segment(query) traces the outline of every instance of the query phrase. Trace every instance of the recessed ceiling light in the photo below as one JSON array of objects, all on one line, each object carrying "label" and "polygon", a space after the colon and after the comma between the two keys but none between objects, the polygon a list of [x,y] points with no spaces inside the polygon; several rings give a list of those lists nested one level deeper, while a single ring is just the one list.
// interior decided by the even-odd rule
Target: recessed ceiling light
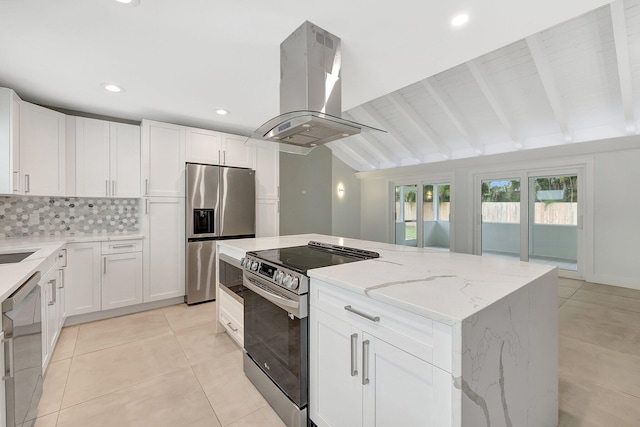
[{"label": "recessed ceiling light", "polygon": [[140,0],[115,0],[116,2],[132,7],[138,6],[140,4]]},{"label": "recessed ceiling light", "polygon": [[467,23],[469,19],[469,14],[465,12],[455,15],[451,20],[451,26],[454,27],[460,27]]},{"label": "recessed ceiling light", "polygon": [[110,92],[115,93],[121,92],[124,90],[121,87],[111,83],[106,83],[102,84],[102,86],[104,89]]},{"label": "recessed ceiling light", "polygon": [[216,112],[216,114],[221,115],[225,115],[229,114],[229,110],[223,109],[218,109],[214,112]]}]

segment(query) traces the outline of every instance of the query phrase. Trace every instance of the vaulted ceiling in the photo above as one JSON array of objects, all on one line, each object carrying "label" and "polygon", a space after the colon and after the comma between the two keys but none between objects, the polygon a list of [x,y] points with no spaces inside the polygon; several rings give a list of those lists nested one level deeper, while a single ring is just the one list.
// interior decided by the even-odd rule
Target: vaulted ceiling
[{"label": "vaulted ceiling", "polygon": [[[386,129],[388,133],[366,133],[328,144],[334,154],[358,171],[386,168],[635,134],[640,127],[640,0],[484,0],[480,2],[468,0],[372,0],[365,3],[328,0],[321,3],[299,0],[217,2],[201,0],[140,0],[138,7],[126,7],[113,0],[0,0],[0,86],[12,87],[24,100],[54,107],[131,120],[152,119],[249,135],[261,124],[278,114],[279,44],[306,19],[340,37],[343,45],[343,106],[345,118]],[[452,16],[459,11],[469,11],[471,18],[465,27],[455,30],[448,25]],[[120,83],[126,90],[116,95],[103,91],[100,83]],[[232,113],[224,117],[214,115],[217,108],[228,108]]]},{"label": "vaulted ceiling", "polygon": [[637,134],[640,130],[640,0],[617,0],[610,4],[530,36],[351,109],[344,116],[388,130],[386,134],[374,132],[329,143],[334,154],[355,169],[361,171],[469,157]]}]

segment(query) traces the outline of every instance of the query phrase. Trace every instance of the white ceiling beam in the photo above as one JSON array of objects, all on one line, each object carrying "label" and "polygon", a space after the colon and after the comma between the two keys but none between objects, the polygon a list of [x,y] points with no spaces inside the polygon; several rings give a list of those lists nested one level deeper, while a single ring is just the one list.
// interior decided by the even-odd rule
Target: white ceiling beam
[{"label": "white ceiling beam", "polygon": [[545,52],[540,34],[535,34],[526,38],[527,44],[540,78],[547,97],[557,122],[561,130],[565,142],[572,142],[573,138],[568,125],[568,115],[560,94],[548,56]]},{"label": "white ceiling beam", "polygon": [[421,163],[422,161],[422,155],[416,151],[416,150],[412,145],[403,135],[399,129],[389,123],[375,108],[368,104],[362,104],[359,108],[366,112],[371,119],[381,128],[389,132],[388,136],[407,153],[411,159]]},{"label": "white ceiling beam", "polygon": [[368,169],[352,156],[347,153],[340,148],[332,142],[324,144],[331,150],[333,155],[337,157],[353,169],[357,171],[362,171]]},{"label": "white ceiling beam", "polygon": [[421,81],[423,86],[444,112],[453,124],[472,147],[475,151],[483,152],[484,148],[477,140],[473,131],[463,120],[462,115],[457,108],[447,93],[441,88],[439,84],[429,82],[429,78]]},{"label": "white ceiling beam", "polygon": [[429,125],[406,100],[398,91],[391,93],[387,96],[395,106],[400,113],[416,128],[430,144],[435,145],[438,151],[444,158],[449,159],[451,155],[450,151],[446,145],[442,142],[440,138],[432,129]]},{"label": "white ceiling beam", "polygon": [[625,8],[623,0],[616,0],[610,4],[611,17],[613,26],[614,44],[615,43],[618,71],[627,136],[636,134],[636,130],[634,114],[634,106],[631,68],[629,55],[628,38],[625,14]]},{"label": "white ceiling beam", "polygon": [[359,141],[356,136],[352,136],[352,137],[340,139],[341,140],[333,141],[332,144],[337,146],[344,151],[351,154],[354,158],[362,160],[362,165],[369,165],[372,169],[377,169],[380,167],[380,163],[379,159],[375,156],[371,154],[359,144]]},{"label": "white ceiling beam", "polygon": [[483,72],[480,68],[479,61],[476,59],[467,62],[466,64],[483,94],[491,106],[496,115],[516,147],[517,148],[522,150],[523,146],[518,135],[499,102],[490,88],[487,82]]},{"label": "white ceiling beam", "polygon": [[[377,156],[383,161],[395,166],[400,165],[400,159],[371,133],[374,131],[366,131],[366,130],[357,135],[365,142],[364,144],[373,154]],[[342,117],[347,120],[358,122],[355,118],[347,112],[343,112]]]}]

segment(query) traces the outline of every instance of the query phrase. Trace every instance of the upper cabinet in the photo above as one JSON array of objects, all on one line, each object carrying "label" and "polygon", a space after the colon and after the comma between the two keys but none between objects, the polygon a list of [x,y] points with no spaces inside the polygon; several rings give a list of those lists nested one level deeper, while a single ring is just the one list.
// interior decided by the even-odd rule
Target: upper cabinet
[{"label": "upper cabinet", "polygon": [[20,192],[20,178],[19,173],[20,165],[19,148],[20,112],[20,100],[13,90],[5,88],[0,88],[0,194],[16,194]]},{"label": "upper cabinet", "polygon": [[83,197],[140,197],[140,126],[79,117],[75,117],[75,195]]},{"label": "upper cabinet", "polygon": [[143,120],[142,125],[142,196],[184,197],[185,142],[185,128],[181,126],[147,120]]},{"label": "upper cabinet", "polygon": [[65,195],[65,115],[55,111],[29,103],[23,102],[20,105],[20,154],[20,168],[17,175],[21,181],[19,193],[24,194],[48,196],[60,196]]},{"label": "upper cabinet", "polygon": [[253,168],[254,164],[254,148],[244,144],[248,138],[214,131],[186,127],[186,161],[189,162],[248,168]]}]

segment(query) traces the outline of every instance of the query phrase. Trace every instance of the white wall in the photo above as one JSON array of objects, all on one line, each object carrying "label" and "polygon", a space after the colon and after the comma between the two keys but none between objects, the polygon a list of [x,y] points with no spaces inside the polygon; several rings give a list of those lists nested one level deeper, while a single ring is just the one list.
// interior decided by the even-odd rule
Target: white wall
[{"label": "white wall", "polygon": [[[353,238],[360,238],[360,224],[361,184],[360,180],[355,177],[353,169],[335,156],[332,156],[332,235],[337,236]],[[344,193],[342,197],[339,197],[337,189],[340,182],[344,188]]]},{"label": "white wall", "polygon": [[362,182],[361,209],[361,239],[387,242],[393,242],[391,200],[391,183],[412,180],[430,180],[434,177],[450,179],[452,187],[451,251],[469,253],[479,252],[476,235],[479,227],[478,211],[474,208],[477,176],[514,170],[547,170],[582,167],[584,171],[583,186],[579,197],[583,207],[583,219],[584,229],[579,240],[580,244],[578,251],[583,254],[583,277],[590,281],[640,289],[640,276],[637,267],[640,256],[640,202],[636,188],[640,180],[640,136],[635,136],[523,151],[378,171],[357,173]]}]

